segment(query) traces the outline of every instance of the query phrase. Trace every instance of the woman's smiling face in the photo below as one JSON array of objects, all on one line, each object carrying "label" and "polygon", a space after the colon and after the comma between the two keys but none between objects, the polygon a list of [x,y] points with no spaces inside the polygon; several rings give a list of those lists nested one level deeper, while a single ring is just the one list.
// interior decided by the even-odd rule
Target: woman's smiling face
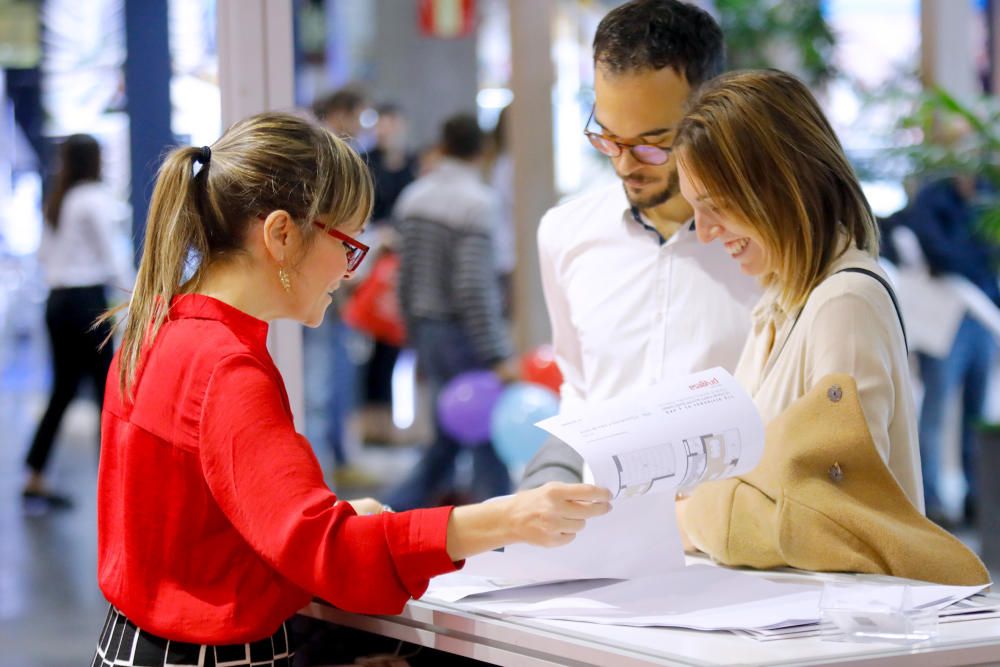
[{"label": "woman's smiling face", "polygon": [[716,201],[696,177],[679,160],[678,169],[680,192],[693,208],[697,234],[700,241],[706,243],[718,240],[733,259],[739,263],[741,269],[745,274],[759,277],[773,270],[768,252],[758,231],[744,221],[746,216],[736,215],[726,208],[725,202]]}]

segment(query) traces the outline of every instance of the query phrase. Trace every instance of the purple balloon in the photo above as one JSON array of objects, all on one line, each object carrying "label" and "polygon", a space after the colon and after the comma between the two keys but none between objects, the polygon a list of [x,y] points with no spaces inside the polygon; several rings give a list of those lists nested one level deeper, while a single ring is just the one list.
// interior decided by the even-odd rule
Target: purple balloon
[{"label": "purple balloon", "polygon": [[488,442],[490,435],[490,417],[503,389],[502,383],[496,375],[489,371],[471,371],[457,376],[447,383],[439,395],[437,403],[437,412],[440,428],[448,435],[466,447],[474,447]]}]

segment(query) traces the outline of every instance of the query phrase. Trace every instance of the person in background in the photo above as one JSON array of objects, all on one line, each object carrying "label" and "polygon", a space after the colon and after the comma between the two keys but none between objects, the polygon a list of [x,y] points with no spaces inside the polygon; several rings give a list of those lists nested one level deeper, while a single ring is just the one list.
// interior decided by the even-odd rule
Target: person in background
[{"label": "person in background", "polygon": [[65,411],[76,395],[82,380],[91,379],[98,406],[103,404],[106,379],[112,356],[111,346],[103,344],[110,338],[110,327],[107,323],[94,327],[94,322],[108,307],[106,290],[113,288],[125,292],[132,284],[128,263],[122,258],[119,225],[125,217],[124,205],[110,193],[101,181],[101,149],[96,139],[83,133],[66,137],[58,150],[58,169],[44,207],[44,224],[39,258],[50,292],[46,303],[45,320],[51,344],[53,381],[50,399],[33,438],[26,460],[29,475],[21,495],[27,503],[54,509],[72,508],[72,499],[49,489],[44,476]]},{"label": "person in background", "polygon": [[[318,330],[307,329],[305,333],[306,347],[327,352],[329,361],[326,366],[321,364],[308,371],[309,385],[317,395],[325,392],[323,414],[325,441],[333,461],[332,480],[338,490],[372,487],[378,483],[378,479],[356,464],[348,453],[353,440],[352,418],[357,408],[361,368],[368,348],[367,339],[344,322],[341,313],[345,302],[351,295],[353,286],[348,286],[335,295],[330,315]],[[362,127],[360,117],[367,105],[367,99],[360,89],[348,85],[318,99],[313,103],[313,112],[318,121],[336,136],[360,151]]]},{"label": "person in background", "polygon": [[[722,70],[724,55],[723,35],[712,17],[694,5],[676,0],[632,0],[613,9],[601,21],[594,36],[595,102],[585,133],[594,148],[607,157],[620,181],[591,190],[546,212],[538,229],[538,245],[542,284],[553,335],[554,354],[564,379],[560,393],[563,410],[571,410],[627,392],[643,390],[666,378],[718,366],[733,370],[750,326],[750,310],[761,292],[752,279],[741,274],[722,246],[698,244],[691,206],[679,192],[672,143],[689,95]],[[528,489],[553,479],[581,480],[582,459],[561,441],[549,439],[527,467],[521,486]]]},{"label": "person in background", "polygon": [[347,86],[317,98],[312,107],[314,116],[328,129],[338,137],[346,141],[357,149],[362,130],[361,115],[366,106],[366,98],[360,89],[351,86]]},{"label": "person in background", "polygon": [[[388,103],[377,106],[378,118],[375,127],[375,146],[363,156],[370,169],[374,183],[375,195],[372,217],[372,224],[378,243],[378,262],[385,262],[382,257],[397,254],[398,236],[391,213],[400,194],[417,176],[418,162],[416,154],[410,151],[407,142],[407,121],[399,105]],[[400,348],[387,340],[374,335],[371,354],[362,371],[364,390],[361,415],[362,439],[367,442],[385,444],[393,441],[392,405],[392,375]]]},{"label": "person in background", "polygon": [[363,155],[371,171],[375,189],[375,198],[372,215],[372,222],[376,225],[391,222],[393,209],[402,190],[416,179],[418,170],[418,160],[416,154],[408,148],[408,123],[402,109],[397,104],[387,103],[376,107],[378,118],[374,128],[375,142],[374,147]]},{"label": "person in background", "polygon": [[[440,147],[442,158],[433,171],[413,182],[401,195],[393,215],[399,223],[401,260],[399,286],[400,302],[410,340],[417,354],[417,362],[431,387],[431,404],[435,406],[440,389],[450,380],[467,371],[493,369],[504,382],[516,379],[518,374],[502,312],[493,237],[498,211],[497,194],[482,181],[479,163],[484,150],[484,136],[474,115],[460,114],[450,118],[442,125]],[[455,461],[462,449],[459,443],[438,427],[436,437],[410,475],[387,496],[392,506],[408,508],[427,504],[453,489]],[[510,492],[510,475],[491,445],[486,443],[469,449],[473,461],[472,498],[483,499]]]},{"label": "person in background", "polygon": [[[962,466],[967,488],[963,506],[963,520],[969,524],[975,520],[978,503],[976,446],[974,428],[983,419],[992,365],[996,355],[996,345],[991,334],[978,320],[966,313],[959,326],[949,352],[942,358],[921,352],[918,356],[924,391],[919,423],[923,484],[928,516],[939,523],[951,525],[942,505],[939,488],[946,408],[957,394],[961,394],[961,422],[960,441]],[[901,223],[915,233],[928,267],[933,275],[957,275],[965,278],[1000,307],[1000,289],[997,282],[996,264],[999,254],[996,246],[976,232],[976,199],[985,194],[985,185],[972,176],[956,176],[931,182],[919,190],[910,205],[903,211]]]},{"label": "person in background", "polygon": [[553,485],[485,504],[394,513],[374,499],[343,501],[327,487],[312,448],[295,429],[283,381],[265,346],[269,321],[283,317],[315,328],[322,320],[335,291],[356,272],[368,249],[357,240],[371,211],[371,181],[363,160],[343,141],[313,123],[288,114],[264,113],[236,123],[212,146],[178,148],[168,155],[159,171],[150,207],[143,254],[121,344],[113,362],[103,416],[104,428],[98,487],[98,581],[111,606],[92,663],[98,667],[176,664],[288,665],[296,651],[286,621],[316,595],[349,612],[398,614],[408,599],[422,595],[431,577],[456,570],[468,556],[517,542],[547,546],[568,543],[590,518],[609,511],[608,491],[588,485]]},{"label": "person in background", "polygon": [[513,161],[508,149],[509,129],[509,104],[500,111],[495,128],[490,136],[490,155],[489,182],[500,198],[500,214],[495,236],[497,260],[497,265],[503,292],[504,313],[508,315],[512,312],[512,284],[513,274],[516,264],[516,230],[514,216],[514,196]]}]

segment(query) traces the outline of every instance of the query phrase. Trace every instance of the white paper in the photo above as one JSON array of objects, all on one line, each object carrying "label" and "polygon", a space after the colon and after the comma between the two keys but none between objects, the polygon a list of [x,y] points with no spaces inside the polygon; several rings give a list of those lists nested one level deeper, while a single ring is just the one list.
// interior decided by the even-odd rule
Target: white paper
[{"label": "white paper", "polygon": [[571,584],[574,590],[582,590],[620,581],[616,579],[598,579],[576,580],[569,582],[554,582],[548,581],[528,582],[517,578],[515,586],[510,579],[493,578],[470,575],[463,570],[436,577],[432,579],[422,599],[427,600],[447,602],[455,602],[483,596],[502,591],[506,594],[522,588],[534,590],[536,595],[551,594],[557,591],[565,592],[565,585]]},{"label": "white paper", "polygon": [[[793,636],[820,629],[822,580],[807,575],[773,580],[758,574],[705,565],[694,565],[660,575],[617,582],[577,582],[490,592],[465,598],[460,606],[488,613],[615,625],[679,627],[700,630],[743,630],[757,632],[766,637]],[[942,586],[896,579],[894,585],[907,584],[910,588],[910,601],[915,608],[944,609],[981,591],[985,586]],[[859,601],[870,595],[872,584],[859,578],[855,584],[841,582],[839,586],[856,587]]]},{"label": "white paper", "polygon": [[478,575],[495,581],[506,580],[509,585],[587,578],[633,578],[664,572],[684,566],[684,556],[676,521],[673,496],[658,494],[644,497],[625,498],[615,502],[611,513],[587,521],[587,525],[570,544],[559,547],[546,548],[523,544],[512,545],[499,552],[490,552],[469,558],[463,571],[466,575]]},{"label": "white paper", "polygon": [[764,436],[763,423],[750,397],[722,367],[666,381],[637,393],[617,397],[577,412],[565,413],[536,424],[563,441],[582,456],[595,484],[609,489],[615,499],[655,493],[674,493],[691,489],[701,482],[743,474],[754,468],[763,454]]},{"label": "white paper", "polygon": [[563,595],[554,587],[523,588],[493,593],[466,599],[461,605],[478,611],[527,617],[582,621],[601,624],[643,626],[666,626],[705,630],[772,627],[791,622],[805,623],[818,621],[821,587],[790,582],[775,582],[745,573],[711,566],[695,565],[664,574],[597,586]]}]

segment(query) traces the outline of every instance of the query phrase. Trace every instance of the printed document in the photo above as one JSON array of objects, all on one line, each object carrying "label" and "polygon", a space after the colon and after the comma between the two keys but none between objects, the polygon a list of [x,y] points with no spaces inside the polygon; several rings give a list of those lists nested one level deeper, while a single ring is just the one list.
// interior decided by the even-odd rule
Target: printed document
[{"label": "printed document", "polygon": [[537,424],[576,450],[584,459],[586,480],[611,491],[613,508],[609,514],[588,521],[584,530],[569,545],[550,549],[520,544],[469,559],[463,572],[489,578],[497,588],[547,581],[592,578],[635,578],[667,572],[684,566],[684,555],[676,523],[674,500],[677,493],[691,490],[701,482],[748,473],[759,461],[763,453],[764,427],[751,398],[725,369],[716,368],[657,384],[636,393],[588,406],[583,411],[564,413]]}]

